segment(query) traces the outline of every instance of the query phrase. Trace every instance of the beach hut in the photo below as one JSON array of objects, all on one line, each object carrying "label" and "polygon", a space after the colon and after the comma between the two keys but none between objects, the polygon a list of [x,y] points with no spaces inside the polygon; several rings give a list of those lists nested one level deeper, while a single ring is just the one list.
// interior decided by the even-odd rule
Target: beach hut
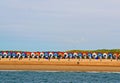
[{"label": "beach hut", "polygon": [[3,52],[3,57],[6,58],[7,58],[8,55],[7,52]]},{"label": "beach hut", "polygon": [[36,57],[39,59],[40,57],[40,52],[35,52]]},{"label": "beach hut", "polygon": [[40,56],[40,52],[36,52],[35,54],[36,56]]},{"label": "beach hut", "polygon": [[16,52],[16,55],[19,59],[21,56],[21,52]]},{"label": "beach hut", "polygon": [[84,59],[88,58],[87,57],[87,52],[83,52],[83,54],[82,54]]},{"label": "beach hut", "polygon": [[103,53],[103,58],[106,59],[108,58],[108,54],[107,53]]},{"label": "beach hut", "polygon": [[99,59],[102,59],[103,55],[103,53],[99,52],[97,54]]},{"label": "beach hut", "polygon": [[12,56],[12,53],[11,52],[7,52],[9,53],[7,54],[9,59],[10,60]]},{"label": "beach hut", "polygon": [[91,61],[92,57],[92,53],[90,52],[89,51],[87,55],[89,59],[89,61]]},{"label": "beach hut", "polygon": [[108,58],[112,60],[113,58],[113,54],[112,53],[108,53]]},{"label": "beach hut", "polygon": [[76,53],[73,53],[74,58],[78,58],[78,53],[74,52]]},{"label": "beach hut", "polygon": [[31,56],[31,52],[26,52],[26,56],[30,61]]},{"label": "beach hut", "polygon": [[99,58],[98,57],[97,53],[93,52],[95,53],[92,53],[92,57],[95,59]]},{"label": "beach hut", "polygon": [[65,51],[64,56],[65,59],[68,58],[68,53],[66,52]]},{"label": "beach hut", "polygon": [[26,52],[26,57],[30,59],[31,55],[31,52]]},{"label": "beach hut", "polygon": [[101,60],[99,61],[102,61],[103,53],[99,52],[97,54],[99,59]]},{"label": "beach hut", "polygon": [[92,57],[92,53],[90,51],[88,54],[88,58],[91,59]]},{"label": "beach hut", "polygon": [[40,55],[41,58],[44,58],[44,52],[41,52]]},{"label": "beach hut", "polygon": [[118,59],[118,53],[113,53],[113,57],[114,59]]},{"label": "beach hut", "polygon": [[68,58],[71,59],[73,58],[73,54],[72,53],[68,53]]},{"label": "beach hut", "polygon": [[16,58],[17,57],[16,52],[11,52],[12,55],[10,55],[14,58]]},{"label": "beach hut", "polygon": [[118,59],[120,59],[120,53],[118,53]]},{"label": "beach hut", "polygon": [[1,51],[0,54],[0,60],[3,56],[2,52]]},{"label": "beach hut", "polygon": [[59,60],[60,58],[64,58],[64,52],[58,52],[58,56]]},{"label": "beach hut", "polygon": [[26,52],[22,52],[21,54],[22,58],[26,58],[27,56],[26,57]]},{"label": "beach hut", "polygon": [[45,59],[49,59],[50,57],[49,56],[49,52],[44,52],[44,57]]},{"label": "beach hut", "polygon": [[34,58],[36,57],[35,52],[31,52],[31,57]]},{"label": "beach hut", "polygon": [[54,52],[53,54],[54,58],[56,58],[57,60],[58,56],[58,52]]},{"label": "beach hut", "polygon": [[49,56],[50,58],[54,58],[54,56],[52,52],[49,52]]},{"label": "beach hut", "polygon": [[78,58],[81,59],[82,59],[82,53],[78,53]]}]

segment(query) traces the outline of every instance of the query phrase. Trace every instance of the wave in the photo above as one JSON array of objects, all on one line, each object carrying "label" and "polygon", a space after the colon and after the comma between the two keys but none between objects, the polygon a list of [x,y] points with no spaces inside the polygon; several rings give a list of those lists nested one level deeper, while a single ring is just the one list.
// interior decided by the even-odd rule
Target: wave
[{"label": "wave", "polygon": [[102,71],[103,72],[99,71],[52,71],[46,70],[48,71],[44,70],[0,70],[0,72],[52,72],[50,73],[55,72],[61,72],[70,73],[68,72],[77,73],[115,73],[120,74],[120,72],[114,72]]}]

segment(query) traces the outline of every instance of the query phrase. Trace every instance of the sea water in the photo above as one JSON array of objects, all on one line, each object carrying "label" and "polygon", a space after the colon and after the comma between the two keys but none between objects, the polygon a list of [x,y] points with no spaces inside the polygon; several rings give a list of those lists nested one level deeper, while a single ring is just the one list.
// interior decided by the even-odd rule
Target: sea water
[{"label": "sea water", "polygon": [[104,73],[98,72],[53,72],[45,71],[47,72],[43,71],[0,71],[0,83],[120,83],[120,75],[119,71],[118,73],[109,73],[111,72],[107,73],[109,72]]}]

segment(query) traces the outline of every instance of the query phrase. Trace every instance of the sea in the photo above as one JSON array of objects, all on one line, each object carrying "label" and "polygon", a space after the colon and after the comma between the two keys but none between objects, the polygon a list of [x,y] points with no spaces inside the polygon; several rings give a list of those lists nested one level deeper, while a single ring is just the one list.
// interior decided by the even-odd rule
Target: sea
[{"label": "sea", "polygon": [[0,83],[120,83],[120,72],[65,72],[49,71],[0,71]]}]

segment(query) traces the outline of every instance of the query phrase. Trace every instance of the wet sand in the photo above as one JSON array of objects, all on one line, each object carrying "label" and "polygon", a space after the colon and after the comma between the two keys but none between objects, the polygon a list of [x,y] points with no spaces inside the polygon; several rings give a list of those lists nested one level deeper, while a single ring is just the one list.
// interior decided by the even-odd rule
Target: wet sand
[{"label": "wet sand", "polygon": [[75,72],[84,71],[92,71],[107,72],[120,72],[120,61],[118,60],[119,61],[115,60],[112,60],[112,61],[108,59],[108,60],[105,59],[101,61],[100,60],[96,60],[92,59],[91,61],[88,59],[84,59],[80,60],[76,59],[59,59],[61,60],[55,59],[48,60],[46,59],[39,59],[41,60],[35,59],[20,59],[22,60],[14,59],[10,59],[12,60],[6,59],[1,59],[0,62],[0,70],[27,70],[28,72],[28,70],[32,71],[30,70],[50,71],[77,71]]}]

